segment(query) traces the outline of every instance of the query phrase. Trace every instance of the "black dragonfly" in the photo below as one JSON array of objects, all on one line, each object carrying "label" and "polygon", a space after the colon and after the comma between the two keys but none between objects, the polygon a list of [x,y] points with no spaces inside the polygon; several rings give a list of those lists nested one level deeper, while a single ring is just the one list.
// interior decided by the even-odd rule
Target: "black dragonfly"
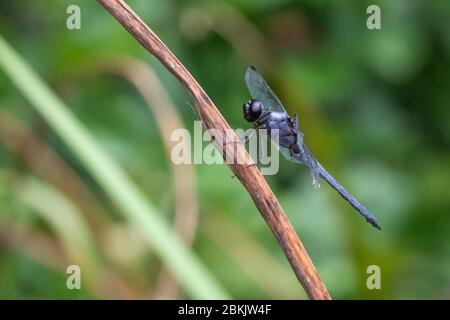
[{"label": "black dragonfly", "polygon": [[[303,164],[309,167],[312,178],[312,183],[315,188],[320,188],[320,178],[322,178],[359,212],[368,222],[376,228],[381,229],[375,217],[338,182],[334,179],[316,159],[308,149],[303,140],[304,135],[299,129],[297,114],[291,117],[287,113],[279,99],[271,89],[258,71],[253,67],[248,67],[245,77],[246,84],[253,99],[249,100],[243,104],[243,108],[244,116],[247,121],[253,124],[255,129],[266,129],[271,138],[278,142],[278,146],[280,151],[287,160],[297,163]],[[245,136],[245,141],[248,141],[249,136]]]}]

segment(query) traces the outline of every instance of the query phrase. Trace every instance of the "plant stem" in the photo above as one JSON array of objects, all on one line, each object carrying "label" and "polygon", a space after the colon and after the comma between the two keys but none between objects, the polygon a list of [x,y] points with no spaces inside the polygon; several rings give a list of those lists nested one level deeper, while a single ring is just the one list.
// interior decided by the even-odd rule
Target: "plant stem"
[{"label": "plant stem", "polygon": [[[215,139],[214,143],[225,158],[227,154],[235,153],[237,161],[229,165],[234,174],[248,191],[258,209],[277,239],[297,277],[308,295],[312,299],[331,299],[329,294],[310,258],[280,204],[265,180],[257,168],[251,165],[252,160],[245,148],[240,143],[231,143],[224,146],[219,145],[219,139]],[[186,68],[158,37],[123,0],[97,0],[122,26],[168,69],[187,89],[193,97],[198,115],[202,121],[204,129],[215,129],[220,132],[229,132],[231,129],[212,101]],[[238,142],[237,138],[234,134],[232,140]]]}]

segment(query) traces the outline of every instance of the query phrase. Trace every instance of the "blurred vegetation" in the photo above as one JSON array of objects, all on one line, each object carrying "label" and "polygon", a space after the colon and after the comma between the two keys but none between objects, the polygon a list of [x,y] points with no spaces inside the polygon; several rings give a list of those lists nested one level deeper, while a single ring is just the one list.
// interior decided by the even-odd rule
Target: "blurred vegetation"
[{"label": "blurred vegetation", "polygon": [[[282,160],[279,174],[267,178],[304,242],[333,298],[450,298],[450,152],[450,3],[446,1],[357,1],[231,0],[227,1],[129,0],[128,4],[144,19],[189,69],[212,98],[232,127],[247,128],[240,106],[249,97],[242,77],[249,63],[260,69],[291,114],[297,112],[308,146],[326,168],[376,215],[383,229],[380,233],[369,226],[328,185],[314,191],[306,168]],[[179,120],[191,131],[195,115],[186,103],[191,101],[182,86],[167,72],[95,1],[0,1],[0,33],[71,109],[74,114],[112,158],[116,159],[168,224],[183,215],[183,205],[192,212],[193,225],[185,223],[173,225],[188,245],[192,242],[187,230],[194,233],[191,252],[234,298],[306,298],[279,247],[246,192],[225,166],[194,165],[194,176],[172,167],[167,150],[167,135],[157,116],[165,107],[153,105],[123,72],[111,71],[105,61],[131,61],[127,56],[143,61],[152,69],[161,85],[161,95],[167,94]],[[126,219],[116,203],[61,138],[33,108],[4,72],[0,72],[0,298],[123,298],[194,297],[171,281],[162,262],[139,228]],[[82,290],[67,290],[65,269],[71,263],[82,267]],[[366,7],[371,4],[381,5],[382,30],[371,31],[366,28]],[[66,7],[78,3],[82,15],[81,30],[66,29]],[[367,290],[367,266],[380,265],[382,290]],[[187,181],[184,188],[195,188],[188,202],[180,199],[176,181]]]}]

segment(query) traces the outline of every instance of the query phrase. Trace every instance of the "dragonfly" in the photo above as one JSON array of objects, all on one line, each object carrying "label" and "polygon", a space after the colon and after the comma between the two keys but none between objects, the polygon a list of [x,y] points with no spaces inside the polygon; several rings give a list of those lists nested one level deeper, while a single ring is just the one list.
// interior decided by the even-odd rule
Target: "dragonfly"
[{"label": "dragonfly", "polygon": [[[246,70],[245,80],[252,98],[244,103],[243,108],[244,118],[249,122],[253,124],[255,130],[266,129],[270,137],[277,142],[281,154],[289,161],[305,165],[309,168],[312,179],[312,183],[315,188],[320,188],[320,179],[322,178],[335,190],[358,212],[366,219],[366,221],[376,228],[381,229],[376,219],[372,213],[354,197],[335,179],[328,172],[317,160],[304,143],[304,135],[299,126],[297,114],[289,116],[279,99],[272,90],[259,72],[252,65]],[[245,143],[249,140],[251,136],[247,135],[243,138]]]}]

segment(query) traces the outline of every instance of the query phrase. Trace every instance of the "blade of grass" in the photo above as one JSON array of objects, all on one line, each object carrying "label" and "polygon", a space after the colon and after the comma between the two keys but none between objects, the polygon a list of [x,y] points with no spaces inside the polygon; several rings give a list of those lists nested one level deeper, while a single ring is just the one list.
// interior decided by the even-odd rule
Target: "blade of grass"
[{"label": "blade of grass", "polygon": [[83,267],[83,275],[89,275],[87,283],[90,283],[95,281],[100,271],[99,259],[95,251],[92,235],[84,218],[78,208],[60,192],[49,185],[34,178],[30,177],[21,179],[14,188],[14,193],[15,197],[30,208],[44,220],[48,223],[57,236],[71,261],[78,264]]},{"label": "blade of grass", "polygon": [[199,260],[180,240],[173,232],[158,210],[148,201],[132,182],[114,159],[110,157],[76,118],[62,100],[57,97],[0,35],[0,66],[15,85],[24,95],[35,109],[48,123],[90,173],[96,181],[115,203],[126,218],[137,226],[146,240],[168,267],[189,295],[198,299],[222,299],[230,297]]},{"label": "blade of grass", "polygon": [[[169,138],[174,129],[185,127],[181,117],[169,94],[150,65],[143,61],[130,57],[124,56],[122,57],[104,58],[85,67],[84,75],[106,74],[115,75],[122,77],[131,83],[143,97],[153,115],[161,136],[167,156],[170,160],[171,150],[176,143]],[[194,239],[196,232],[199,218],[196,179],[193,165],[177,165],[172,163],[173,194],[174,200],[173,227],[185,244],[190,246]],[[155,285],[152,291],[153,298],[158,300],[165,299],[171,300],[177,298],[179,294],[179,284],[163,264],[155,281]]]},{"label": "blade of grass", "polygon": [[[95,244],[91,229],[82,213],[74,202],[53,186],[32,176],[16,177],[11,182],[12,190],[11,194],[15,196],[13,200],[17,200],[46,222],[53,232],[55,237],[53,242],[57,241],[65,252],[61,254],[65,259],[59,266],[58,271],[66,270],[67,266],[74,263],[80,266],[82,270],[83,283],[94,296],[103,299],[141,298],[141,296],[116,273],[106,265],[104,265]],[[32,230],[33,225],[24,225],[23,227]],[[46,252],[54,255],[54,249]],[[22,247],[26,249],[27,245],[23,243]],[[35,250],[43,249],[34,246]],[[44,260],[47,256],[43,255]],[[33,229],[34,234],[37,234]]]}]

